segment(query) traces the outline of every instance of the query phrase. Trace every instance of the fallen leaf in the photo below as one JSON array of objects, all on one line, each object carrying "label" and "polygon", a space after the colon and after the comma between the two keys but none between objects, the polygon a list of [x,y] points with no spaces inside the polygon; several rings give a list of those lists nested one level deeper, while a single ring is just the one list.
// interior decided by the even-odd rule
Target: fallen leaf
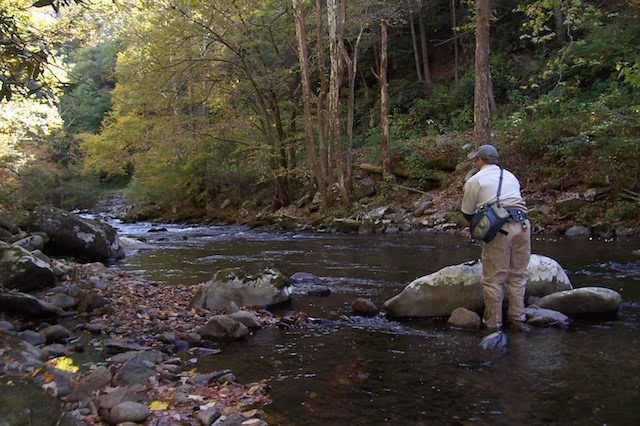
[{"label": "fallen leaf", "polygon": [[165,410],[168,408],[168,404],[165,402],[156,400],[151,403],[149,407],[150,410],[155,411]]},{"label": "fallen leaf", "polygon": [[52,382],[55,378],[55,375],[49,372],[44,372],[42,376],[43,381],[45,384],[48,383]]},{"label": "fallen leaf", "polygon": [[251,418],[255,416],[258,412],[258,410],[257,409],[254,409],[240,413],[246,418]]}]

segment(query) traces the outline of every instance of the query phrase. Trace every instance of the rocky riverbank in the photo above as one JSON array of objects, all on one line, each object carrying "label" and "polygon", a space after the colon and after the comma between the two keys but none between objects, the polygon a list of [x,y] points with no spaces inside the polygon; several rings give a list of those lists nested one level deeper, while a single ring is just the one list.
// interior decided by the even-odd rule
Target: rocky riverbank
[{"label": "rocky riverbank", "polygon": [[[214,342],[201,338],[195,331],[218,313],[203,309],[190,309],[188,305],[196,289],[182,286],[160,286],[99,263],[81,264],[70,262],[58,262],[58,267],[66,271],[65,278],[57,286],[35,294],[41,305],[54,305],[58,311],[54,318],[44,319],[36,309],[28,316],[15,316],[4,313],[0,316],[0,411],[8,424],[57,425],[119,424],[129,422],[143,422],[148,425],[190,424],[199,425],[265,425],[266,417],[262,407],[270,403],[267,382],[239,384],[233,373],[221,365],[218,371],[206,374],[196,374],[190,366],[201,357],[213,357],[220,351]],[[260,326],[294,325],[297,318],[274,318],[266,310],[252,313],[260,321]],[[35,389],[19,384],[24,378],[38,385]],[[73,296],[86,291],[92,296],[85,300]],[[32,406],[31,401],[41,401],[44,397],[47,403]]]}]

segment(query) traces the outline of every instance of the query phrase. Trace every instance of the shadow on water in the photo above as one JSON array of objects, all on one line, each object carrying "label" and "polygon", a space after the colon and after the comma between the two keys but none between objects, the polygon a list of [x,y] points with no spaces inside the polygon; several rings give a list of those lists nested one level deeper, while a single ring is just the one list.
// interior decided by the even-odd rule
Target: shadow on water
[{"label": "shadow on water", "polygon": [[285,425],[334,424],[497,424],[640,424],[640,259],[632,252],[640,247],[640,240],[620,241],[535,239],[532,252],[555,258],[565,269],[575,287],[602,286],[614,289],[623,295],[622,309],[614,316],[576,318],[571,329],[535,329],[527,335],[507,331],[507,347],[484,351],[479,345],[483,333],[449,329],[444,318],[395,321],[381,315],[371,318],[354,316],[349,304],[357,297],[367,297],[380,306],[414,279],[450,265],[478,258],[481,248],[461,236],[389,235],[358,236],[260,232],[238,227],[185,227],[166,225],[166,231],[149,233],[150,224],[116,225],[120,235],[144,239],[160,249],[130,254],[118,266],[167,285],[204,283],[220,268],[250,264],[276,266],[288,275],[303,271],[321,278],[319,285],[331,288],[331,295],[321,298],[307,296],[308,287],[297,287],[292,304],[274,314],[281,315],[302,311],[315,318],[325,319],[304,328],[259,330],[244,341],[221,344],[222,353],[198,359],[193,366],[202,372],[230,368],[242,383],[268,379],[273,403],[265,409],[273,423]]}]

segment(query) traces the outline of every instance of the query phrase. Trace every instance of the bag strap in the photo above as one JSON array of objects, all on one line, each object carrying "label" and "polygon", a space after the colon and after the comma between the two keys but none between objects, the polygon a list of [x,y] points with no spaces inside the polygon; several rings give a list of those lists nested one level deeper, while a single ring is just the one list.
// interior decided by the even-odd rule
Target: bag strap
[{"label": "bag strap", "polygon": [[504,169],[500,168],[500,172],[499,183],[497,191],[497,201],[498,205],[500,203],[499,198],[501,192],[501,188],[503,179],[503,170]]}]

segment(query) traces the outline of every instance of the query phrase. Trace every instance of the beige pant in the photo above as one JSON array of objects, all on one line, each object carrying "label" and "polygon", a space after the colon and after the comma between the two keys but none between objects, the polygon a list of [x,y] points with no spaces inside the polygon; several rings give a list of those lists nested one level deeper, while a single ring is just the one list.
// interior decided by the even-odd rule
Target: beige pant
[{"label": "beige pant", "polygon": [[485,306],[483,320],[487,328],[500,328],[502,324],[503,284],[506,290],[508,305],[508,316],[511,321],[522,321],[526,319],[525,313],[524,299],[526,288],[526,283],[524,279],[524,273],[529,261],[531,250],[531,227],[529,221],[526,222],[527,227],[525,231],[519,222],[509,221],[501,228],[509,234],[507,235],[500,233],[489,243],[483,245],[483,249],[481,257],[483,266],[482,284]]}]

